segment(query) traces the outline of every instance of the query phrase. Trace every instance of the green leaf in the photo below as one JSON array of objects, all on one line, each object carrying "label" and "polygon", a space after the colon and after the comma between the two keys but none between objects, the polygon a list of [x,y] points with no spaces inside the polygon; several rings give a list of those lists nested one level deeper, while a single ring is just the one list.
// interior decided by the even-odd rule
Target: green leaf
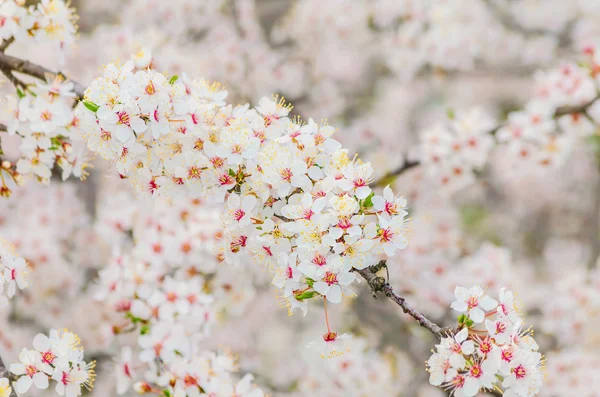
[{"label": "green leaf", "polygon": [[143,325],[140,330],[140,335],[145,335],[149,333],[150,329],[151,328],[147,325]]},{"label": "green leaf", "polygon": [[473,326],[474,325],[474,321],[469,318],[466,323],[467,327],[469,327],[469,328]]},{"label": "green leaf", "polygon": [[169,84],[174,84],[178,79],[178,75],[174,75],[174,77],[173,75],[169,81]]},{"label": "green leaf", "polygon": [[457,318],[459,324],[464,324],[467,318],[468,317],[464,314],[460,314],[462,315],[458,316],[458,320]]},{"label": "green leaf", "polygon": [[171,393],[168,389],[164,389],[166,390],[163,390],[163,393],[165,397],[171,397]]},{"label": "green leaf", "polygon": [[454,120],[456,116],[454,109],[450,108],[449,107],[446,111],[447,116],[449,120]]},{"label": "green leaf", "polygon": [[228,172],[229,175],[233,177],[237,176],[236,175],[235,172],[231,169],[229,169]]},{"label": "green leaf", "polygon": [[319,294],[315,291],[305,291],[305,292],[295,295],[295,298],[300,301],[313,298],[316,294],[317,295]]},{"label": "green leaf", "polygon": [[313,279],[306,277],[305,276],[305,280],[308,286],[311,287],[312,287],[315,281]]},{"label": "green leaf", "polygon": [[374,196],[374,192],[371,192],[371,193],[368,197],[364,199],[363,203],[363,207],[365,208],[369,208],[373,207],[373,204],[372,199]]},{"label": "green leaf", "polygon": [[17,86],[16,92],[17,90],[17,97],[18,95],[19,99],[21,99],[25,97],[25,93],[19,88]]},{"label": "green leaf", "polygon": [[94,103],[90,101],[82,101],[85,107],[95,113],[99,108],[99,106]]},{"label": "green leaf", "polygon": [[126,314],[126,318],[130,319],[134,324],[138,323],[142,321],[142,319],[134,316],[131,312],[129,312]]}]

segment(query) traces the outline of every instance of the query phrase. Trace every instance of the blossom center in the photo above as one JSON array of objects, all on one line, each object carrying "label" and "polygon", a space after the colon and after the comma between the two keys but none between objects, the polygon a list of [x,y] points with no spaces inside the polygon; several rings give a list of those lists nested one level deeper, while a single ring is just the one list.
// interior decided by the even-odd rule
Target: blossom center
[{"label": "blossom center", "polygon": [[478,306],[479,304],[478,298],[473,296],[472,296],[468,298],[466,302],[468,306],[469,310],[474,308]]},{"label": "blossom center", "polygon": [[478,378],[481,377],[482,374],[481,367],[477,364],[472,366],[470,370],[470,376],[474,378]]},{"label": "blossom center", "polygon": [[331,285],[337,283],[337,275],[334,273],[330,272],[326,272],[325,276],[324,277],[324,281],[329,285]]},{"label": "blossom center", "polygon": [[513,369],[513,371],[517,379],[521,379],[525,377],[527,374],[527,372],[523,365],[520,365]]}]

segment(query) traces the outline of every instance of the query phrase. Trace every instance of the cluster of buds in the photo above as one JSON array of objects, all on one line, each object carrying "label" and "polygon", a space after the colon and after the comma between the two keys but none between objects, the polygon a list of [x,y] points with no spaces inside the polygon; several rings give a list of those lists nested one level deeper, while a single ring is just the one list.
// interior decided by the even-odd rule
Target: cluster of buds
[{"label": "cluster of buds", "polygon": [[54,44],[61,50],[73,44],[77,30],[76,22],[76,15],[73,9],[63,0],[42,0],[34,6],[27,6],[26,0],[4,0],[0,5],[0,40],[14,40],[25,44],[30,43],[32,39],[37,43]]},{"label": "cluster of buds", "polygon": [[[332,303],[339,303],[344,295],[352,295],[348,287],[356,278],[353,269],[363,269],[376,263],[380,254],[391,256],[407,246],[406,201],[387,188],[380,197],[369,188],[374,172],[370,164],[349,158],[347,152],[332,136],[336,129],[324,123],[319,124],[310,119],[307,123],[287,117],[292,107],[279,98],[262,98],[257,107],[225,105],[226,94],[218,85],[176,76],[169,79],[152,69],[136,70],[133,61],[120,67],[112,63],[105,68],[104,76],[93,80],[77,110],[89,149],[116,162],[116,169],[123,178],[130,178],[135,186],[154,197],[169,196],[205,197],[219,202],[226,200],[228,208],[223,217],[222,256],[227,263],[239,264],[251,259],[273,272],[273,284],[282,289],[284,302],[292,311],[299,307],[306,313],[308,298],[321,297]],[[328,329],[325,340],[335,340],[335,333]]]},{"label": "cluster of buds", "polygon": [[12,246],[3,240],[0,240],[0,306],[5,306],[8,302],[7,297],[11,298],[15,295],[17,288],[22,290],[28,286],[26,276],[29,270],[27,262],[23,258],[16,255]]},{"label": "cluster of buds", "polygon": [[450,307],[461,314],[458,318],[458,333],[443,338],[427,363],[431,384],[450,390],[452,395],[459,397],[472,397],[483,391],[497,390],[511,397],[529,397],[537,395],[542,382],[544,357],[538,351],[538,346],[533,338],[531,329],[523,330],[523,320],[512,292],[505,289],[500,289],[499,302],[485,295],[481,287],[476,286],[469,289],[461,287],[455,289],[455,300]]},{"label": "cluster of buds", "polygon": [[456,189],[472,182],[475,171],[479,171],[485,165],[490,152],[494,145],[494,138],[489,134],[497,122],[481,109],[476,108],[467,112],[448,112],[448,123],[441,123],[423,132],[421,139],[420,152],[420,159],[426,165],[428,174],[432,179],[436,179],[443,186]]},{"label": "cluster of buds", "polygon": [[16,378],[14,385],[15,391],[21,395],[27,393],[32,385],[39,389],[48,389],[50,379],[56,382],[55,390],[60,396],[73,397],[81,396],[82,388],[91,389],[95,379],[94,362],[88,363],[84,362],[84,352],[77,335],[65,330],[52,330],[48,335],[38,334],[33,341],[33,349],[23,349],[19,356],[19,362],[10,364],[10,371]]}]

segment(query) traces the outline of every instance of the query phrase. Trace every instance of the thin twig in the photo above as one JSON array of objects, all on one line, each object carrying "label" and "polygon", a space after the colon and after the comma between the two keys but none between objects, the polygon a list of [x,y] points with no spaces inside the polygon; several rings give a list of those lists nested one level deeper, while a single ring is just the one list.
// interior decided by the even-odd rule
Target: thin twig
[{"label": "thin twig", "polygon": [[406,160],[402,165],[395,169],[387,173],[382,177],[370,184],[374,187],[377,186],[381,186],[389,181],[392,177],[398,176],[411,169],[419,165],[419,161],[412,161]]},{"label": "thin twig", "polygon": [[11,37],[7,39],[4,39],[0,45],[0,52],[4,52],[15,40],[15,38],[13,37]]},{"label": "thin twig", "polygon": [[[11,384],[13,383],[9,380],[11,379],[11,374],[10,374],[8,369],[5,365],[1,357],[0,358],[0,378],[7,378]],[[14,387],[13,386],[10,394],[9,397],[18,397],[14,389]]]},{"label": "thin twig", "polygon": [[420,325],[428,330],[434,335],[439,338],[441,338],[452,333],[454,331],[450,328],[442,328],[427,318],[421,313],[409,305],[404,298],[397,294],[386,280],[382,277],[377,276],[377,272],[387,265],[385,261],[381,261],[380,263],[361,270],[354,269],[367,281],[375,297],[377,292],[382,292],[391,300],[401,307],[404,312],[414,318]]}]

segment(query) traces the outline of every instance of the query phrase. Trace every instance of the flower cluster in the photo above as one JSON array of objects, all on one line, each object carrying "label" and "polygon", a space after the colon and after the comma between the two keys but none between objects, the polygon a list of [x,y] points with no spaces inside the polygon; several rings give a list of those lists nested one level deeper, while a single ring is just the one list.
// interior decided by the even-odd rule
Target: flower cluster
[{"label": "flower cluster", "polygon": [[425,164],[431,177],[439,181],[441,185],[454,189],[459,188],[473,181],[474,176],[473,172],[480,170],[485,165],[490,152],[494,145],[494,140],[490,133],[495,126],[495,121],[481,109],[476,108],[467,112],[448,112],[448,123],[438,125],[423,132],[421,139],[420,152],[421,161]]},{"label": "flower cluster", "polygon": [[388,348],[381,352],[368,348],[369,342],[362,338],[354,338],[350,347],[351,351],[342,357],[334,360],[322,360],[317,356],[309,355],[305,358],[306,366],[302,371],[298,384],[299,392],[304,395],[339,397],[359,397],[367,395],[389,396],[406,391],[413,368],[407,356],[394,349]]},{"label": "flower cluster", "polygon": [[[193,359],[186,359],[179,357],[172,363],[162,376],[154,378],[150,381],[141,381],[134,384],[135,391],[141,394],[156,394],[162,396],[173,396],[190,397],[206,395],[218,397],[238,396],[243,397],[262,397],[266,394],[253,383],[254,378],[251,374],[247,374],[237,381],[232,374],[237,370],[236,359],[231,354],[223,353],[205,353],[196,355]],[[131,377],[133,372],[130,350],[124,350],[121,359],[116,366],[119,385],[127,383]],[[125,389],[118,389],[120,395]]]},{"label": "flower cluster", "polygon": [[[21,158],[16,162],[16,166],[3,166],[0,172],[7,172],[16,184],[20,184],[22,175],[30,175],[36,177],[40,182],[48,184],[52,175],[52,170],[55,164],[62,168],[62,180],[66,179],[71,175],[81,178],[85,178],[87,174],[85,170],[88,165],[87,151],[85,145],[81,142],[77,127],[79,123],[73,112],[72,107],[75,96],[73,92],[74,83],[65,81],[61,76],[49,77],[46,83],[38,83],[17,88],[17,95],[8,95],[5,110],[7,114],[7,131],[9,135],[17,135],[22,138],[19,147]],[[2,177],[4,197],[10,195],[10,189]]]},{"label": "flower cluster", "polygon": [[75,23],[76,17],[74,10],[70,8],[64,0],[42,0],[35,6],[27,6],[25,0],[4,0],[0,6],[0,39],[7,40],[13,38],[17,42],[26,44],[33,39],[35,43],[54,44],[62,51],[74,43],[77,30]]},{"label": "flower cluster", "polygon": [[[78,110],[89,148],[115,163],[120,176],[131,178],[136,186],[153,196],[172,196],[206,197],[221,201],[227,199],[227,209],[222,218],[224,230],[222,254],[225,262],[239,264],[248,259],[265,266],[274,273],[273,283],[282,290],[284,300],[292,311],[299,307],[306,313],[306,300],[320,295],[333,303],[339,303],[344,295],[351,295],[348,286],[356,279],[352,269],[362,269],[376,263],[379,254],[391,256],[407,245],[405,218],[406,201],[387,188],[380,197],[369,188],[374,172],[370,164],[350,159],[347,152],[331,137],[335,131],[333,127],[310,120],[306,123],[288,117],[290,106],[278,99],[262,98],[255,110],[247,106],[225,106],[226,92],[201,80],[170,78],[150,69],[135,71],[131,61],[120,67],[113,64],[107,66],[103,77],[94,80]],[[329,329],[324,339],[336,339]]]},{"label": "flower cluster", "polygon": [[240,272],[230,266],[218,266],[224,258],[215,251],[218,241],[222,234],[216,209],[198,199],[156,199],[146,206],[137,204],[137,197],[121,190],[100,206],[96,230],[112,246],[123,252],[101,270],[96,295],[115,316],[112,328],[115,336],[134,332],[137,339],[136,347],[125,347],[121,363],[117,366],[118,394],[125,394],[133,383],[139,392],[178,393],[184,392],[191,396],[201,390],[232,395],[231,387],[241,390],[252,390],[250,378],[245,378],[237,387],[233,384],[227,371],[233,371],[232,359],[226,355],[200,354],[202,345],[215,322],[218,312],[234,315],[242,311],[252,298],[254,290],[248,272]]},{"label": "flower cluster", "polygon": [[523,330],[523,321],[519,313],[518,305],[512,292],[505,289],[500,289],[499,302],[485,295],[481,287],[476,286],[469,289],[462,287],[456,287],[455,294],[456,299],[450,307],[461,314],[458,319],[460,329],[456,334],[444,337],[427,363],[431,384],[451,391],[452,395],[459,397],[472,397],[481,391],[498,390],[511,397],[529,397],[537,395],[543,379],[543,357],[538,351],[538,346],[533,338],[531,329]]},{"label": "flower cluster", "polygon": [[520,110],[509,113],[506,122],[500,125],[480,110],[475,109],[466,114],[449,112],[449,122],[424,131],[421,135],[419,158],[430,174],[444,186],[448,185],[454,190],[463,187],[474,180],[474,171],[480,171],[487,162],[495,142],[494,135],[499,143],[504,145],[509,158],[518,166],[527,164],[534,168],[543,169],[562,165],[571,153],[576,139],[593,135],[600,121],[600,101],[597,100],[599,83],[596,77],[599,62],[597,54],[599,50],[595,46],[586,47],[583,59],[578,63],[568,63],[554,69],[536,74],[536,85],[535,96]]},{"label": "flower cluster", "polygon": [[21,257],[15,255],[13,247],[3,240],[0,239],[0,306],[5,306],[8,302],[7,297],[11,298],[15,295],[17,288],[22,290],[28,286],[28,284],[26,276],[28,272],[28,263]]},{"label": "flower cluster", "polygon": [[33,385],[39,389],[46,389],[49,385],[49,380],[56,381],[55,391],[61,396],[76,397],[82,394],[82,386],[91,390],[95,377],[94,362],[88,363],[84,362],[84,353],[77,335],[65,330],[56,330],[52,329],[48,335],[38,334],[33,341],[33,349],[23,349],[19,355],[19,362],[10,364],[10,371],[17,378],[14,382],[15,391],[20,394],[26,393]]}]

